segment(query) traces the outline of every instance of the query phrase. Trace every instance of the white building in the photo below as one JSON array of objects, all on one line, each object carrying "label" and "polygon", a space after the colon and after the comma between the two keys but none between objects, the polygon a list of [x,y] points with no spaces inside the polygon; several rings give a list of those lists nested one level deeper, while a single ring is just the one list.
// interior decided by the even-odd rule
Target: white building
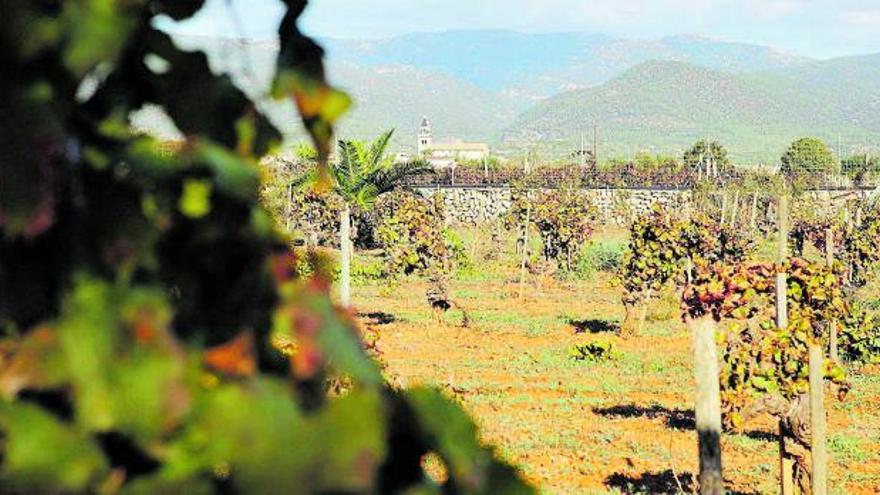
[{"label": "white building", "polygon": [[441,142],[434,142],[431,124],[427,117],[423,117],[418,134],[418,155],[425,158],[431,165],[438,168],[453,167],[461,161],[481,161],[489,158],[490,151],[488,145],[484,143],[468,143],[459,141]]}]

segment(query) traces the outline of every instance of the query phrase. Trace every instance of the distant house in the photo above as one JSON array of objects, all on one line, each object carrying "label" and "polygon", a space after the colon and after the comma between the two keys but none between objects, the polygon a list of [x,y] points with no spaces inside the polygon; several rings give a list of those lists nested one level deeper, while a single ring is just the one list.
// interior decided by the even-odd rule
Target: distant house
[{"label": "distant house", "polygon": [[420,126],[418,136],[418,155],[425,158],[433,167],[440,168],[454,167],[462,161],[481,161],[489,158],[490,152],[489,146],[484,143],[470,143],[458,141],[434,142],[431,124],[427,117],[423,117]]},{"label": "distant house", "polygon": [[394,163],[397,164],[401,164],[410,162],[412,159],[408,153],[404,152],[399,152],[395,155],[394,159]]}]

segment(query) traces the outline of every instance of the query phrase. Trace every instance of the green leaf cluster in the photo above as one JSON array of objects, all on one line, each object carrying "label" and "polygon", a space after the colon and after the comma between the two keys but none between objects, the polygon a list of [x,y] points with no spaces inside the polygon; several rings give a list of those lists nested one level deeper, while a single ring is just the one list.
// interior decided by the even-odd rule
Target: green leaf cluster
[{"label": "green leaf cluster", "polygon": [[656,205],[652,211],[636,219],[631,225],[629,246],[624,258],[623,270],[620,276],[624,292],[624,304],[633,305],[642,301],[649,292],[658,293],[669,281],[682,285],[693,275],[693,270],[697,265],[724,262],[734,263],[742,260],[755,249],[755,241],[741,230],[721,225],[709,216],[699,213],[683,219],[676,218],[665,208]]},{"label": "green leaf cluster", "polygon": [[[825,265],[813,264],[794,257],[781,266],[765,263],[753,263],[700,265],[692,282],[685,287],[682,296],[682,310],[688,318],[712,317],[716,320],[733,320],[732,328],[726,332],[722,346],[722,365],[720,375],[723,411],[728,425],[735,427],[740,425],[744,416],[762,410],[784,417],[790,410],[786,405],[809,390],[808,371],[809,346],[815,344],[827,348],[830,322],[838,321],[851,311],[844,299],[841,278]],[[774,323],[776,280],[777,273],[785,273],[787,281],[788,327],[779,330]],[[848,388],[844,369],[830,358],[826,358],[825,376],[843,395]]]},{"label": "green leaf cluster", "polygon": [[441,203],[404,190],[397,190],[381,197],[376,206],[378,221],[377,238],[383,250],[387,273],[396,276],[415,274],[447,274],[453,269],[453,251],[445,233],[444,214]]}]

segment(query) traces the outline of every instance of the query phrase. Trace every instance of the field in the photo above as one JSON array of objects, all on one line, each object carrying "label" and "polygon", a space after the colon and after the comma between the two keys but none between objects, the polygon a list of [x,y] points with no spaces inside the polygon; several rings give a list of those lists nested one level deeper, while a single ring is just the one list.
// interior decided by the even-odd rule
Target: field
[{"label": "field", "polygon": [[[589,276],[560,281],[530,275],[524,299],[518,297],[518,268],[511,240],[501,261],[482,262],[481,242],[474,243],[470,228],[459,232],[476,265],[459,273],[451,286],[454,297],[470,314],[471,326],[459,327],[460,313],[450,312],[442,323],[435,320],[425,301],[425,282],[411,278],[390,289],[385,282],[361,281],[354,286],[354,302],[363,322],[377,332],[379,349],[390,380],[397,385],[427,384],[439,387],[461,403],[476,419],[484,441],[497,447],[501,456],[521,469],[527,479],[546,493],[690,493],[696,483],[692,476],[697,470],[697,439],[694,431],[690,334],[680,320],[678,308],[672,291],[653,303],[641,336],[623,340],[615,333],[623,317],[619,288],[613,285],[613,274],[599,270]],[[831,493],[880,493],[880,372],[863,369],[852,377],[853,390],[844,403],[828,400]],[[767,419],[749,423],[742,433],[722,436],[724,471],[728,489],[735,493],[776,493],[778,489],[778,449],[774,423]],[[572,346],[592,342],[611,342],[617,355],[607,361],[575,360],[571,355]],[[620,248],[626,240],[623,232],[609,231],[598,233],[596,243],[608,249]],[[360,264],[375,261],[360,255]]]}]

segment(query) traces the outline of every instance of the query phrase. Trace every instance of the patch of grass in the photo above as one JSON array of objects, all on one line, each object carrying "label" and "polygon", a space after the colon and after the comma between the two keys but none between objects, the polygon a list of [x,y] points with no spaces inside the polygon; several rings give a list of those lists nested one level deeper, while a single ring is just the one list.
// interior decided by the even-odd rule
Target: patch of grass
[{"label": "patch of grass", "polygon": [[745,450],[755,450],[763,447],[767,443],[763,440],[759,439],[743,434],[732,434],[724,436],[725,441],[729,444]]},{"label": "patch of grass", "polygon": [[599,272],[616,273],[620,268],[627,245],[626,241],[613,239],[609,240],[597,240],[591,243],[581,255],[576,267],[575,272],[576,276],[581,279],[590,280]]},{"label": "patch of grass", "polygon": [[859,463],[864,462],[870,458],[871,454],[861,448],[863,438],[858,437],[853,434],[839,433],[830,435],[828,442],[828,447],[834,458],[839,462],[848,463],[857,462]]}]

